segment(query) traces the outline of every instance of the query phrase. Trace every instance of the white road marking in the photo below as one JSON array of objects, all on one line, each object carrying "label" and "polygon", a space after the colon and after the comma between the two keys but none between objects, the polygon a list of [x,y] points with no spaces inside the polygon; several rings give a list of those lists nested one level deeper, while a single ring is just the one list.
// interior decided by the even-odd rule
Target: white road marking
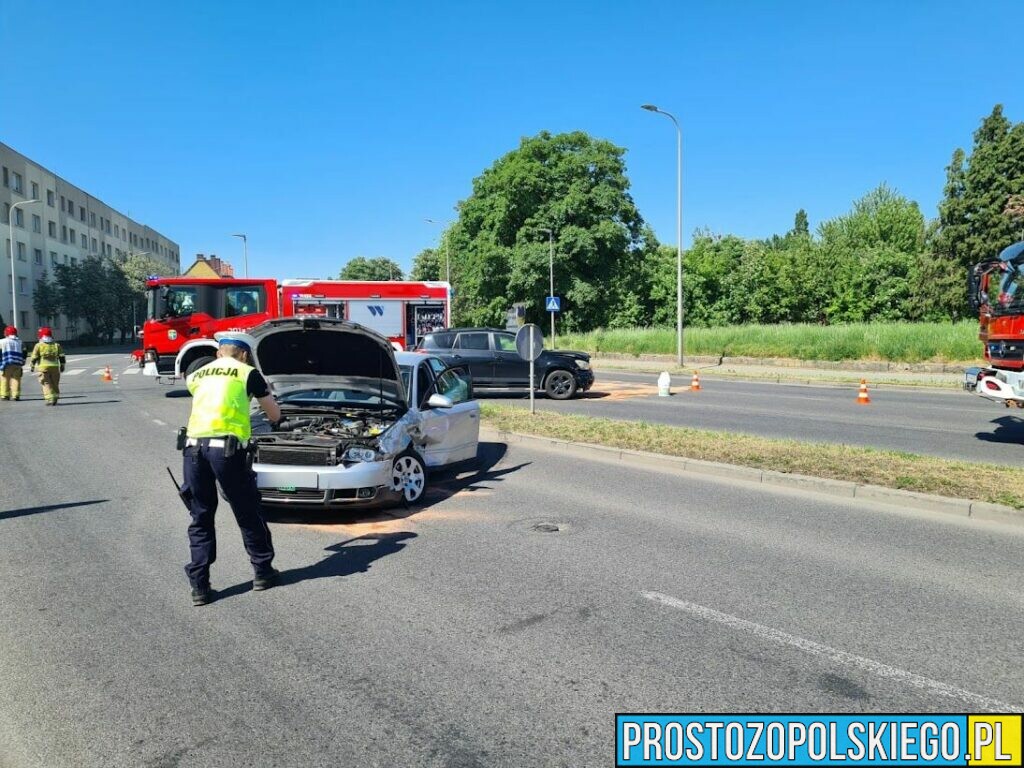
[{"label": "white road marking", "polygon": [[141,370],[136,367],[132,367],[123,371],[123,375],[130,375],[139,374]]},{"label": "white road marking", "polygon": [[706,620],[746,632],[766,641],[794,648],[838,664],[854,667],[886,679],[897,681],[931,694],[967,702],[991,712],[1022,712],[1024,709],[891,666],[880,662],[843,651],[760,624],[660,593],[644,591],[640,594],[647,599]]},{"label": "white road marking", "polygon": [[92,375],[96,376],[104,374],[105,368],[101,368],[101,369],[96,370]]},{"label": "white road marking", "polygon": [[158,419],[153,418],[152,421],[156,424],[162,426],[166,426],[168,425],[164,422]]},{"label": "white road marking", "polygon": [[64,375],[69,376],[78,375],[84,372],[87,369],[81,368],[77,368],[75,369],[71,369],[66,371]]}]

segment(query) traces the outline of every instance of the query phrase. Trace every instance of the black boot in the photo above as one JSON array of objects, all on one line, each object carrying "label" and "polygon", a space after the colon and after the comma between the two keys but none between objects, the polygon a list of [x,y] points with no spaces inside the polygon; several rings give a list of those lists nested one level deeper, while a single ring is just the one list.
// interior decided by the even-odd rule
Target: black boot
[{"label": "black boot", "polygon": [[211,602],[212,598],[212,590],[209,584],[203,584],[194,586],[193,585],[191,593],[193,606],[202,606]]},{"label": "black boot", "polygon": [[277,570],[271,568],[265,572],[256,574],[253,580],[253,591],[263,591],[271,588],[276,585],[279,574]]}]

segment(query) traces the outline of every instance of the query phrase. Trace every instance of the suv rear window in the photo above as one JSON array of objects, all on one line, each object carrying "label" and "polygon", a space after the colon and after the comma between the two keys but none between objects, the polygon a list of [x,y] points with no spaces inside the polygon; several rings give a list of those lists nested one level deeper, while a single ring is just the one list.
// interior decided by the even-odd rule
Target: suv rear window
[{"label": "suv rear window", "polygon": [[458,338],[458,348],[466,350],[487,350],[490,348],[489,344],[488,333],[461,333]]},{"label": "suv rear window", "polygon": [[456,335],[448,333],[434,333],[425,335],[421,342],[421,347],[425,349],[451,349]]}]

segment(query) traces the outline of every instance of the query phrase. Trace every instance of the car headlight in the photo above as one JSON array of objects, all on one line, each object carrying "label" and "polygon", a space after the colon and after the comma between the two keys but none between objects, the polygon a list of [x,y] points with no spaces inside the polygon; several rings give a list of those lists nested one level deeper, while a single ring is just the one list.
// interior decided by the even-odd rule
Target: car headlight
[{"label": "car headlight", "polygon": [[352,446],[346,450],[343,456],[343,461],[348,462],[366,462],[377,461],[380,457],[377,451],[363,446]]},{"label": "car headlight", "polygon": [[590,362],[585,360],[580,359],[576,359],[575,363],[578,368],[582,370],[589,370],[591,366]]}]

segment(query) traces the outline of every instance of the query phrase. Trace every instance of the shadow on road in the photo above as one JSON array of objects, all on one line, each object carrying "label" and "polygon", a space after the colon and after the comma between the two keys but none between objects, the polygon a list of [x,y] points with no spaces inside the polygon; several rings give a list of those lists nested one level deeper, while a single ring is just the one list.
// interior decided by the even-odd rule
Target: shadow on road
[{"label": "shadow on road", "polygon": [[417,537],[416,533],[406,531],[390,533],[372,533],[337,543],[325,549],[330,555],[317,563],[283,571],[279,578],[279,585],[284,586],[315,579],[341,577],[368,571],[374,561],[398,552],[405,548],[407,541]]},{"label": "shadow on road", "polygon": [[57,407],[64,407],[88,405],[110,404],[123,402],[120,400],[102,400],[96,401],[74,402],[64,402],[63,395],[58,403]]},{"label": "shadow on road", "polygon": [[164,396],[171,399],[186,398],[191,396],[187,389],[174,389],[166,392]]},{"label": "shadow on road", "polygon": [[996,426],[992,432],[979,432],[975,435],[977,439],[986,442],[1024,445],[1024,420],[1014,416],[1004,416],[991,420]]},{"label": "shadow on road", "polygon": [[59,510],[106,503],[108,499],[101,499],[97,500],[82,501],[42,506],[24,508],[0,512],[0,520],[4,520]]}]

